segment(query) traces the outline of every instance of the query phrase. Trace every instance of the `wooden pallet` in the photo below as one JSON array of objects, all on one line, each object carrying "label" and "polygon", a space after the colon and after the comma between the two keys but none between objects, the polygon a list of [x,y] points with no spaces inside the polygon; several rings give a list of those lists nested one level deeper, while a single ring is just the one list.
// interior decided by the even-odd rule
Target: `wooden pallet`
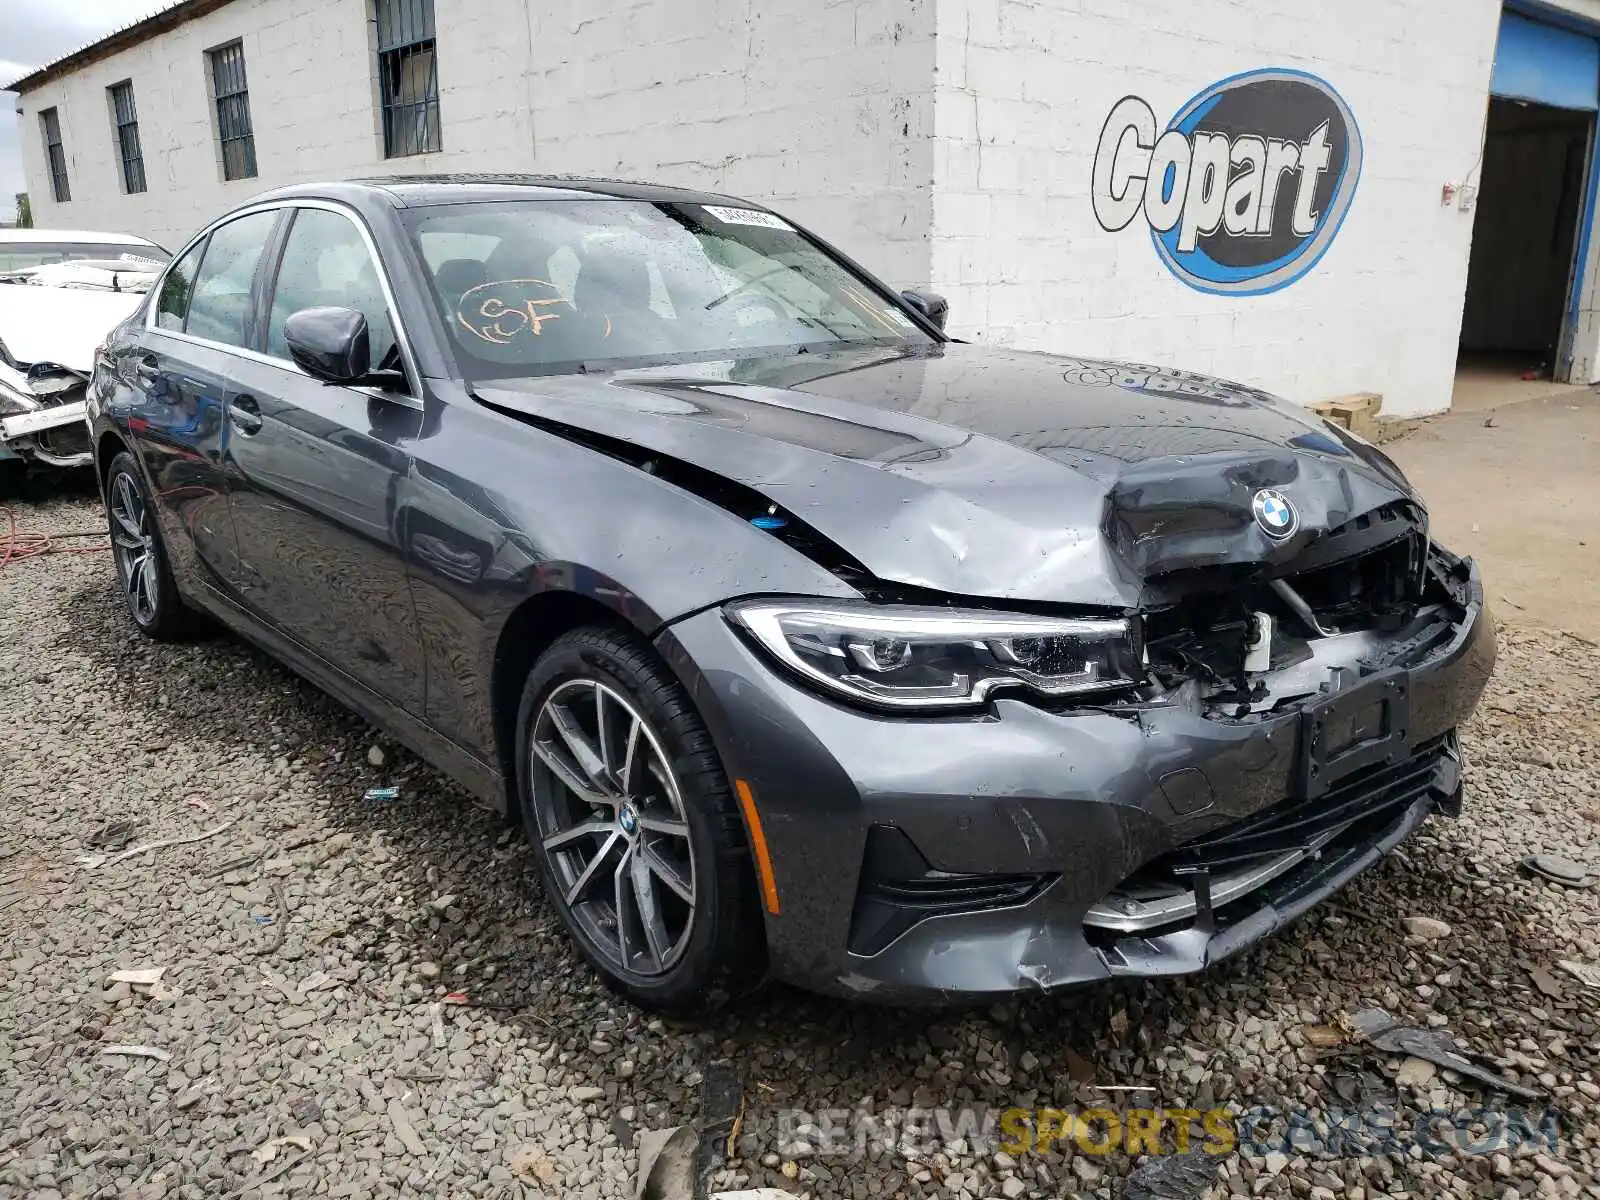
[{"label": "wooden pallet", "polygon": [[1359,393],[1313,404],[1312,410],[1364,438],[1373,439],[1378,432],[1378,415],[1382,406],[1382,395],[1375,393]]}]

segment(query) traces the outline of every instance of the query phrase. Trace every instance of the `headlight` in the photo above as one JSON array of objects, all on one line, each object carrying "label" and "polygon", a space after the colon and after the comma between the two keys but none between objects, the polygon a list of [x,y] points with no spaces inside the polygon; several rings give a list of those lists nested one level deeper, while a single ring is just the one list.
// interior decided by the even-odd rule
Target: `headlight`
[{"label": "headlight", "polygon": [[1054,698],[1127,688],[1142,678],[1141,653],[1135,633],[1123,619],[1072,619],[928,607],[892,606],[797,600],[757,600],[730,604],[724,613],[783,665],[830,692],[873,705],[901,709],[951,709],[974,706],[998,688],[1018,688]]}]

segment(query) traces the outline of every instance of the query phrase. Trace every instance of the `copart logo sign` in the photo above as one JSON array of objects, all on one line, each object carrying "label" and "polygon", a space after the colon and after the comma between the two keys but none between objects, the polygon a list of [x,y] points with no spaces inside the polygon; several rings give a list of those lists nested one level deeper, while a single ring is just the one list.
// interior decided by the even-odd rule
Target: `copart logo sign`
[{"label": "copart logo sign", "polygon": [[1328,250],[1350,208],[1360,176],[1363,142],[1349,106],[1328,83],[1308,73],[1287,69],[1265,69],[1232,76],[1209,87],[1182,106],[1160,134],[1153,108],[1139,96],[1127,96],[1113,107],[1102,130],[1093,167],[1092,193],[1095,216],[1106,231],[1121,231],[1142,217],[1163,262],[1181,281],[1201,291],[1233,295],[1258,295],[1287,286],[1309,271]]}]

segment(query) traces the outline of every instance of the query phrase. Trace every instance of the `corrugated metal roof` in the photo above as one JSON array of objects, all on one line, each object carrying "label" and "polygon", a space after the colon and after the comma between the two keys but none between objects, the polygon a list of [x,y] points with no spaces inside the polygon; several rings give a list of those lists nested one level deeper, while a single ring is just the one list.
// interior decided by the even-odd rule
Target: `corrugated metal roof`
[{"label": "corrugated metal roof", "polygon": [[170,29],[221,7],[233,0],[173,0],[169,4],[23,76],[0,88],[5,91],[24,92],[122,50],[129,48]]}]

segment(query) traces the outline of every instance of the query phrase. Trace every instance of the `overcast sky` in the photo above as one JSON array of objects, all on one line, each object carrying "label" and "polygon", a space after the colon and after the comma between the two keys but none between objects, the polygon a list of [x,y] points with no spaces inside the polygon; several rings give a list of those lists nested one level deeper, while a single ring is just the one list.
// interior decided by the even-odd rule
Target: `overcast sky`
[{"label": "overcast sky", "polygon": [[[150,13],[169,6],[171,0],[0,0],[0,8],[4,8],[3,33],[0,37],[0,88],[37,68]],[[0,216],[11,217],[13,194],[25,190],[19,137],[23,135],[15,112],[16,94],[0,92]]]}]

